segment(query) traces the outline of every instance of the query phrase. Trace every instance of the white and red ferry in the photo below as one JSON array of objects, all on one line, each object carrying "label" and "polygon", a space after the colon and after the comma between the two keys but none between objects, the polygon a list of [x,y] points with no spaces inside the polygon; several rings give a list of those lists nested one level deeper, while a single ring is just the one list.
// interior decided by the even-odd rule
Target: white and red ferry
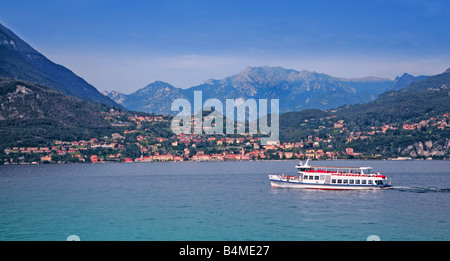
[{"label": "white and red ferry", "polygon": [[387,177],[378,173],[371,173],[372,167],[343,167],[321,166],[308,166],[309,158],[303,165],[301,161],[296,167],[298,170],[298,175],[289,176],[285,175],[269,175],[270,182],[272,187],[299,188],[330,190],[350,190],[373,189],[388,188],[392,186],[391,182],[388,182]]}]

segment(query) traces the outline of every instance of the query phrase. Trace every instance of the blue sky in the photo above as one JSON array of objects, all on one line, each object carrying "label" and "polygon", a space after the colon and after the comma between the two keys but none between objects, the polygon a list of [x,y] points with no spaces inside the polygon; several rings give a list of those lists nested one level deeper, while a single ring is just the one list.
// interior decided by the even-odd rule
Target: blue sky
[{"label": "blue sky", "polygon": [[177,87],[193,86],[211,78],[219,79],[239,72],[247,66],[280,66],[291,69],[315,71],[341,77],[361,77],[369,75],[392,78],[405,72],[413,74],[438,74],[450,66],[450,2],[445,0],[389,0],[358,1],[336,0],[308,1],[268,0],[208,0],[135,1],[93,0],[43,0],[39,1],[21,0],[2,0],[0,11],[0,22],[8,27],[50,59],[69,68],[101,90],[116,90],[126,93],[130,93],[156,80],[166,81]]}]

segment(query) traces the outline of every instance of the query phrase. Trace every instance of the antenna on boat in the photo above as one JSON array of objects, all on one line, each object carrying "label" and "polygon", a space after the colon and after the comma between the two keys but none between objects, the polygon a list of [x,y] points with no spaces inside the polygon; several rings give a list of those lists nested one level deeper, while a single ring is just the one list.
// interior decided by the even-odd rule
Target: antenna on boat
[{"label": "antenna on boat", "polygon": [[309,157],[308,157],[304,165],[302,166],[307,167],[309,166],[308,163],[310,159]]}]

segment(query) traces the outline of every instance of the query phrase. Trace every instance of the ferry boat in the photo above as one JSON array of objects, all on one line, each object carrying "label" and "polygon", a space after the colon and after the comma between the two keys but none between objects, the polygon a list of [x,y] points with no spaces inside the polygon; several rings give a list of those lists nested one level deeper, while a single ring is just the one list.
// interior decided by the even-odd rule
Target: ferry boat
[{"label": "ferry boat", "polygon": [[298,176],[282,175],[269,175],[270,182],[272,187],[295,188],[330,190],[350,190],[373,189],[377,189],[388,188],[392,186],[392,182],[388,181],[386,176],[379,173],[371,173],[372,169],[371,167],[343,167],[321,166],[308,166],[309,158],[303,165],[301,161],[296,167],[298,171]]}]

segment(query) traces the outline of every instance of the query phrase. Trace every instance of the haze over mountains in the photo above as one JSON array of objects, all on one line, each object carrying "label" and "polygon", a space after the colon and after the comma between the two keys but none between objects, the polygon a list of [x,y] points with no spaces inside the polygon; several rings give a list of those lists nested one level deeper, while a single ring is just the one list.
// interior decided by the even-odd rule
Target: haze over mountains
[{"label": "haze over mountains", "polygon": [[132,110],[164,114],[172,114],[177,112],[170,111],[171,104],[177,97],[193,101],[193,91],[202,91],[203,99],[215,98],[220,100],[224,103],[226,99],[235,99],[239,98],[248,99],[280,99],[280,112],[297,111],[314,108],[326,110],[344,105],[363,103],[371,101],[387,90],[396,90],[404,88],[412,82],[425,79],[426,76],[415,77],[406,73],[394,80],[376,77],[369,77],[354,79],[339,78],[316,72],[312,72],[305,70],[299,71],[277,67],[248,67],[238,74],[219,80],[213,79],[207,80],[202,84],[185,89],[177,88],[165,82],[156,81],[129,95],[113,91],[103,93],[126,108]]},{"label": "haze over mountains", "polygon": [[0,24],[0,76],[18,80],[37,83],[49,87],[65,94],[74,96],[82,100],[116,106],[120,105],[130,110],[161,114],[176,114],[171,109],[172,102],[178,98],[184,98],[193,102],[193,91],[202,91],[204,101],[211,98],[216,98],[225,103],[225,99],[279,99],[280,112],[299,111],[306,109],[319,109],[326,110],[344,105],[361,104],[375,100],[378,96],[386,91],[403,89],[413,82],[424,80],[427,76],[413,76],[406,73],[392,80],[378,77],[368,77],[353,79],[340,78],[321,73],[304,70],[300,71],[278,67],[248,67],[238,74],[221,79],[209,79],[202,84],[185,89],[175,87],[166,82],[156,81],[131,94],[125,94],[114,91],[101,93],[94,87],[65,67],[54,63],[38,52],[7,28]]},{"label": "haze over mountains", "polygon": [[367,103],[344,107],[337,110],[343,118],[351,119],[361,125],[367,125],[367,123],[381,120],[385,123],[398,122],[418,118],[430,117],[432,115],[436,115],[450,112],[450,67],[447,70],[440,74],[427,77],[423,80],[411,82],[407,87],[399,90],[386,91],[373,101]]}]

